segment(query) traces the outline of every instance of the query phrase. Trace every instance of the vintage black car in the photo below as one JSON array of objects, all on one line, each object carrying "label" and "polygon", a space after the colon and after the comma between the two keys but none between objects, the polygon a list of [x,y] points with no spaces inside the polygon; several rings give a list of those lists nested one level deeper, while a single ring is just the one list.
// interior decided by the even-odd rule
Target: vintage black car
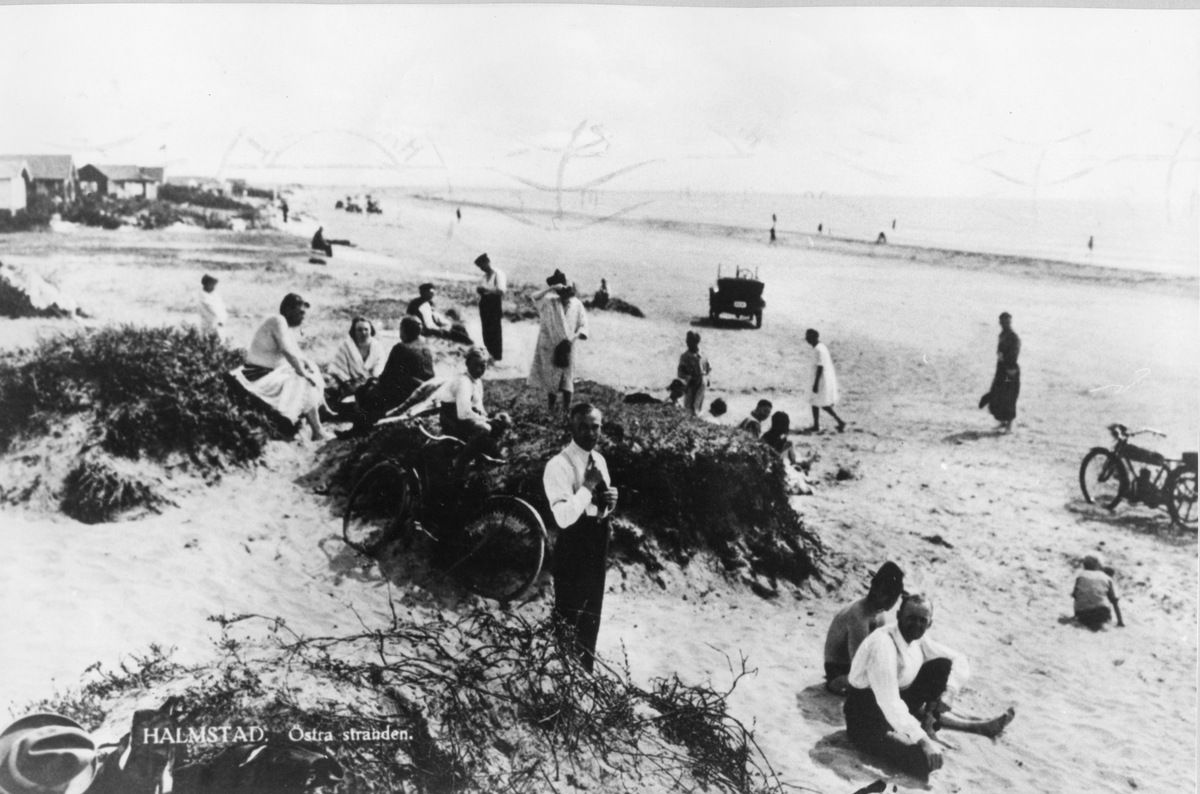
[{"label": "vintage black car", "polygon": [[755,328],[761,328],[763,311],[766,302],[762,297],[765,285],[758,280],[756,271],[752,273],[749,269],[737,268],[734,277],[721,277],[719,265],[716,289],[710,288],[709,301],[709,318],[715,322],[721,314],[729,314],[739,317],[753,318]]}]

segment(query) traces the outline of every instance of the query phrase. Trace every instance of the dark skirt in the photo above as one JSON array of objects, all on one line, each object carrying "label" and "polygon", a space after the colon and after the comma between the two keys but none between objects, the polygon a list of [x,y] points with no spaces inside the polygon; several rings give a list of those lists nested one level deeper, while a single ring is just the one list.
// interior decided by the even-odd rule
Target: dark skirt
[{"label": "dark skirt", "polygon": [[1020,391],[1020,370],[1018,366],[1012,365],[997,364],[996,370],[990,393],[989,411],[997,421],[1012,421],[1016,416],[1016,406]]},{"label": "dark skirt", "polygon": [[495,294],[487,294],[480,297],[479,307],[482,330],[483,342],[485,347],[495,361],[502,360],[503,353],[502,332],[502,296]]}]

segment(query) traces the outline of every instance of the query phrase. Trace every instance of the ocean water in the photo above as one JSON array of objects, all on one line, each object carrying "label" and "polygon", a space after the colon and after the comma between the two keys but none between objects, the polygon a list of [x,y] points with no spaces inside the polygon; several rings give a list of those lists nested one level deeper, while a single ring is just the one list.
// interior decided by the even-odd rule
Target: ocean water
[{"label": "ocean water", "polygon": [[[1037,258],[1072,263],[1193,277],[1200,276],[1200,208],[1172,214],[1162,205],[983,198],[956,199],[803,195],[637,192],[597,190],[563,193],[534,190],[456,190],[451,193],[419,192],[430,197],[502,206],[511,210],[550,213],[562,210],[568,222],[591,222],[602,219],[654,220],[727,228],[760,230],[765,241],[774,215],[776,232],[781,241],[818,233],[819,224],[826,235],[873,242],[882,231],[892,244]],[[382,202],[389,193],[412,194],[411,190],[394,188],[374,191]],[[537,218],[540,225],[552,222],[545,214]]]}]

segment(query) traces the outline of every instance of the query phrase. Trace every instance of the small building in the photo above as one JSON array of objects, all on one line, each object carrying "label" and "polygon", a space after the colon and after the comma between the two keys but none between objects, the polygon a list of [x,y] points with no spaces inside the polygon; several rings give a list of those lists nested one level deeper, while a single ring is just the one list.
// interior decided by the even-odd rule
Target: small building
[{"label": "small building", "polygon": [[71,155],[0,155],[0,161],[9,162],[22,162],[27,166],[30,177],[29,190],[26,195],[45,195],[70,203],[74,201],[76,196],[78,177]]},{"label": "small building", "polygon": [[79,170],[80,189],[83,193],[118,198],[140,198],[152,200],[157,199],[158,187],[163,181],[164,169],[129,165],[100,165],[88,164]]},{"label": "small building", "polygon": [[0,211],[5,211],[12,214],[27,207],[27,198],[32,189],[32,178],[27,164],[22,160],[1,159],[0,164]]},{"label": "small building", "polygon": [[166,181],[170,184],[183,186],[215,195],[229,196],[232,191],[231,181],[197,176],[173,176]]}]

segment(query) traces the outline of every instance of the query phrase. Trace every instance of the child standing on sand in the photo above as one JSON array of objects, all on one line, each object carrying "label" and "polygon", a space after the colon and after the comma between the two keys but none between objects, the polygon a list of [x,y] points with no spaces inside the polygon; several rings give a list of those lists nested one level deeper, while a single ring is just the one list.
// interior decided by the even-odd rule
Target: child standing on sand
[{"label": "child standing on sand", "polygon": [[698,417],[701,414],[708,377],[711,371],[709,363],[699,350],[700,334],[694,331],[688,331],[686,337],[687,351],[682,354],[677,369],[677,376],[685,385],[683,407]]},{"label": "child standing on sand", "polygon": [[[1096,632],[1112,618],[1112,612],[1115,612],[1118,627],[1124,627],[1123,621],[1114,584],[1108,569],[1103,569],[1098,558],[1093,555],[1086,555],[1083,561],[1083,570],[1076,579],[1073,591],[1075,617],[1082,624]],[[1105,603],[1106,599],[1112,605],[1112,611]]]}]

